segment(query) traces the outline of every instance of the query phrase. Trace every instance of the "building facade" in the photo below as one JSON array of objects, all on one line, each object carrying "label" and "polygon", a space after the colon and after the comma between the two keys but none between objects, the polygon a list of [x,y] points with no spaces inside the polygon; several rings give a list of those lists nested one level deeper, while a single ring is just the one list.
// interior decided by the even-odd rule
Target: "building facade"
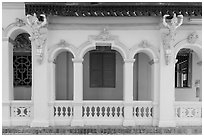
[{"label": "building facade", "polygon": [[89,3],[3,3],[2,16],[3,33],[2,38],[3,77],[2,104],[2,119],[3,126],[19,126],[42,127],[67,125],[68,126],[105,125],[117,125],[130,126],[143,125],[165,127],[188,126],[201,126],[202,122],[202,10],[202,3]]}]

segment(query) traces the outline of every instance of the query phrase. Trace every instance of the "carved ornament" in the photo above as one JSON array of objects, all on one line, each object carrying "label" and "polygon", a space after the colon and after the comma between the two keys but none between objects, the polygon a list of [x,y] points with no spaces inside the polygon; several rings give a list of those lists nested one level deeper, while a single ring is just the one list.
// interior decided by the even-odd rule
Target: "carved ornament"
[{"label": "carved ornament", "polygon": [[[183,15],[178,15],[177,18],[175,13],[174,12],[173,18],[171,20],[170,24],[167,23],[166,20],[167,17],[171,15],[164,15],[163,18],[163,25],[168,28],[169,31],[166,35],[165,33],[162,35],[163,43],[164,52],[165,56],[165,60],[167,65],[171,62],[172,54],[172,42],[174,41],[176,34],[176,29],[180,26],[182,25],[183,21]],[[180,18],[180,22],[178,22],[178,17]]]},{"label": "carved ornament", "polygon": [[39,15],[42,17],[43,17],[43,21],[39,21],[35,13],[33,14],[35,15],[29,15],[28,13],[27,18],[27,22],[30,27],[31,27],[32,31],[32,37],[30,37],[31,42],[33,42],[36,47],[36,56],[38,57],[38,61],[41,63],[43,59],[44,55],[44,50],[47,38],[47,28],[44,26],[47,24],[47,20],[45,15],[43,14]]},{"label": "carved ornament", "polygon": [[192,32],[192,33],[188,35],[187,40],[189,43],[194,44],[198,38],[198,34],[196,32]]}]

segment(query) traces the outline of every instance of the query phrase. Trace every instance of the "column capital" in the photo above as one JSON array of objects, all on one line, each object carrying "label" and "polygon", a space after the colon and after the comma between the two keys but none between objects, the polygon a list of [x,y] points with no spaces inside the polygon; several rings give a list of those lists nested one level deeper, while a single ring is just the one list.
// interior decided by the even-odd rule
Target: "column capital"
[{"label": "column capital", "polygon": [[83,59],[78,58],[74,58],[72,59],[73,63],[82,63],[84,59],[82,58]]},{"label": "column capital", "polygon": [[124,63],[134,63],[135,61],[135,59],[124,59]]}]

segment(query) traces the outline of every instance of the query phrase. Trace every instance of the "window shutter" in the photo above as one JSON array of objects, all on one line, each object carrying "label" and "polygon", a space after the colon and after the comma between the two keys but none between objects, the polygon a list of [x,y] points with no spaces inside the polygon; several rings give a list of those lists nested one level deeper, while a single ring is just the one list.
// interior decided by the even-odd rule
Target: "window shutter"
[{"label": "window shutter", "polygon": [[92,53],[91,51],[90,56],[90,87],[102,87],[103,82],[102,81],[102,74],[103,76],[102,71],[102,54],[100,53],[94,53],[94,52]]},{"label": "window shutter", "polygon": [[115,87],[115,53],[113,52],[109,52],[111,53],[104,53],[103,56],[103,86],[106,87]]}]

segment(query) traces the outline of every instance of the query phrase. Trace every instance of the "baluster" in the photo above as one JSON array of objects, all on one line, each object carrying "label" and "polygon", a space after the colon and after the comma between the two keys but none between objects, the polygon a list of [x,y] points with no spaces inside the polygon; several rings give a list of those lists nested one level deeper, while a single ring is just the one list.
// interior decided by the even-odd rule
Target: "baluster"
[{"label": "baluster", "polygon": [[117,106],[112,106],[111,111],[112,115],[110,115],[114,118],[118,117],[117,116],[117,108],[116,110]]},{"label": "baluster", "polygon": [[98,106],[96,106],[96,113],[97,117],[100,117],[100,107]]}]

